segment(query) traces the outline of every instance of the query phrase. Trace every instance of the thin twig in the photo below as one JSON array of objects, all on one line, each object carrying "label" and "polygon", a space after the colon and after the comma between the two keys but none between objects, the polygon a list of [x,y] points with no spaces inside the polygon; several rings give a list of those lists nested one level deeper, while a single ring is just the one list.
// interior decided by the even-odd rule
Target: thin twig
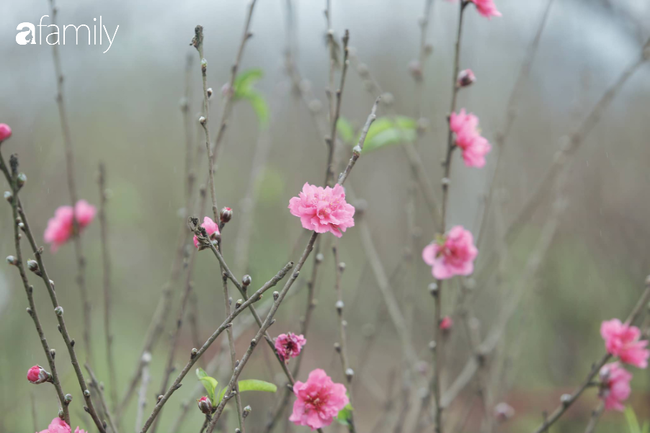
[{"label": "thin twig", "polygon": [[595,432],[596,427],[601,416],[604,410],[605,406],[602,400],[598,405],[592,412],[589,422],[585,431],[585,433],[591,433]]},{"label": "thin twig", "polygon": [[[70,127],[64,100],[64,77],[58,48],[58,44],[52,44],[52,50],[55,69],[57,92],[56,98],[62,131],[65,150],[67,180],[70,197],[73,209],[75,209],[78,199],[75,177],[73,147]],[[79,287],[83,310],[83,321],[84,325],[83,336],[87,360],[92,363],[91,328],[92,323],[91,306],[85,280],[85,268],[86,262],[81,241],[80,230],[76,212],[73,212],[73,241],[77,266],[77,272],[76,281]],[[52,23],[56,29],[56,19],[58,12],[54,0],[50,0]]]},{"label": "thin twig", "polygon": [[85,367],[91,379],[89,385],[95,389],[99,397],[98,399],[104,413],[105,413],[109,423],[109,425],[113,433],[119,433],[116,427],[117,426],[105,400],[103,388],[100,384],[91,368],[86,362]]},{"label": "thin twig", "polygon": [[149,364],[151,361],[151,353],[145,353],[142,360],[143,364],[142,373],[142,378],[140,382],[140,387],[138,395],[137,414],[136,412],[135,430],[133,430],[137,433],[140,431],[144,414],[144,410],[146,406],[147,398],[147,391],[149,383],[151,378],[149,374]]},{"label": "thin twig", "polygon": [[[37,245],[26,216],[24,208],[17,194],[14,194],[13,200],[16,202],[16,209],[23,225],[21,228],[27,237],[38,266],[38,274],[43,280],[48,292],[57,320],[59,328],[66,346],[82,392],[83,394],[87,412],[90,414],[100,433],[106,433],[104,426],[98,416],[93,404],[90,391],[89,391],[82,373],[76,352],[74,341],[69,335],[64,318],[64,312],[58,301],[53,282],[49,276],[42,258],[43,248]],[[15,185],[12,180],[12,173],[17,173],[18,161],[17,157],[12,156],[11,160],[12,172],[10,173],[1,154],[0,155],[0,168],[4,173],[7,180],[11,185]]]},{"label": "thin twig", "polygon": [[[182,386],[181,382],[184,378],[198,360],[209,348],[222,332],[226,330],[234,319],[251,304],[260,300],[262,294],[273,286],[267,283],[257,291],[246,301],[228,317],[224,321],[213,333],[206,341],[201,348],[196,351],[191,353],[189,360],[172,384],[158,401],[152,413],[143,426],[141,433],[145,433],[151,426],[158,415],[173,393]],[[293,274],[297,277],[296,273]]]},{"label": "thin twig", "polygon": [[23,222],[19,214],[19,188],[17,184],[17,162],[15,168],[10,171],[7,167],[1,154],[0,155],[0,168],[3,172],[10,186],[13,196],[11,202],[14,232],[14,241],[16,256],[12,264],[16,266],[19,272],[27,298],[29,306],[26,311],[32,319],[48,363],[54,386],[60,406],[63,411],[63,418],[70,426],[70,420],[69,411],[62,388],[56,366],[55,359],[55,350],[50,348],[44,333],[33,296],[33,287],[29,282],[24,263],[20,243],[22,236],[20,232],[21,226],[24,227]]},{"label": "thin twig", "polygon": [[109,249],[108,228],[106,213],[106,204],[108,197],[108,193],[106,185],[106,173],[104,163],[99,163],[99,169],[98,182],[100,197],[99,216],[101,240],[102,252],[103,278],[104,302],[104,326],[106,349],[107,362],[109,374],[111,406],[116,411],[118,402],[117,383],[113,349],[114,337],[111,331],[111,262]]}]

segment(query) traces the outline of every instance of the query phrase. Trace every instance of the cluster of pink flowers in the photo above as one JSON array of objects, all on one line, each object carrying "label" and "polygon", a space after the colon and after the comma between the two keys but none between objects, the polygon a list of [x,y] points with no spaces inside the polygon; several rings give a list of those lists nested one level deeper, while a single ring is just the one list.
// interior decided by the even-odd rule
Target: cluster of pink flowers
[{"label": "cluster of pink flowers", "polygon": [[478,127],[479,121],[478,117],[471,113],[466,113],[465,109],[461,109],[459,113],[451,113],[449,122],[450,128],[455,134],[455,143],[462,151],[462,156],[466,166],[482,168],[485,164],[485,155],[492,149],[488,140],[481,136]]},{"label": "cluster of pink flowers", "polygon": [[[202,225],[200,226],[205,229],[208,236],[212,241],[216,240],[218,235],[220,235],[219,224],[214,222],[212,219],[206,216]],[[197,236],[194,236],[193,239],[194,246],[198,249],[203,249],[199,243]]]},{"label": "cluster of pink flowers", "polygon": [[[601,335],[605,342],[605,346],[608,353],[617,357],[623,363],[643,369],[647,368],[650,352],[647,348],[648,340],[641,340],[641,333],[639,328],[623,323],[617,319],[613,319],[601,323]],[[606,364],[600,371],[601,384],[600,397],[604,400],[606,409],[624,410],[623,401],[627,400],[631,392],[630,383],[633,375],[620,366],[618,362]]]},{"label": "cluster of pink flowers", "polygon": [[329,426],[338,414],[349,402],[345,386],[341,384],[334,383],[330,377],[321,369],[315,369],[309,375],[308,379],[305,383],[298,381],[295,382],[293,390],[297,398],[294,403],[292,415],[288,419],[298,425],[307,426],[314,430],[324,427]]},{"label": "cluster of pink flowers", "polygon": [[337,184],[332,188],[328,187],[324,188],[305,183],[301,192],[298,197],[291,198],[289,208],[292,215],[300,217],[302,225],[305,229],[314,231],[317,233],[323,233],[330,232],[340,238],[347,228],[354,226],[354,218],[355,208],[346,202],[345,197],[345,191],[343,187]]},{"label": "cluster of pink flowers", "polygon": [[[47,429],[38,433],[71,433],[71,427],[62,419],[57,417],[53,419]],[[74,433],[87,433],[78,427],[77,427]]]},{"label": "cluster of pink flowers", "polygon": [[82,230],[92,222],[96,213],[96,208],[84,200],[79,200],[75,205],[74,209],[70,206],[60,206],[55,212],[54,217],[49,219],[47,227],[44,233],[44,239],[46,243],[50,243],[53,252],[66,243],[74,234],[74,219],[76,219],[79,229]]},{"label": "cluster of pink flowers", "polygon": [[306,344],[306,340],[303,335],[297,335],[290,332],[286,334],[280,334],[275,341],[275,348],[280,359],[286,362],[291,358],[296,357],[300,354],[302,347]]},{"label": "cluster of pink flowers", "polygon": [[424,248],[422,255],[424,262],[432,267],[432,273],[435,278],[439,280],[449,279],[457,275],[470,275],[473,271],[473,262],[479,252],[473,243],[473,238],[472,234],[461,226],[455,226],[450,230],[448,234],[440,236],[438,239]]}]

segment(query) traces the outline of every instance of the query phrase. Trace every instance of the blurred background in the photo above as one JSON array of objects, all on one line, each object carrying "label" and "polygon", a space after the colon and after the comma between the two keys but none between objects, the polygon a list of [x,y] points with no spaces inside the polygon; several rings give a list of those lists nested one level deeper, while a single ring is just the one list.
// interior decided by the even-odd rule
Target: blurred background
[{"label": "blurred background", "polygon": [[[460,92],[458,105],[480,116],[482,132],[494,146],[483,169],[466,169],[457,153],[454,157],[448,222],[468,227],[481,241],[475,277],[445,285],[443,315],[452,315],[455,325],[445,337],[443,390],[452,384],[479,343],[505,323],[505,330],[480,373],[464,387],[447,411],[448,432],[530,431],[578,384],[605,350],[598,330],[602,320],[625,319],[638,298],[650,268],[650,159],[648,110],[650,79],[648,65],[641,65],[612,99],[576,152],[558,196],[554,188],[534,199],[535,211],[525,217],[516,238],[504,243],[504,234],[567,146],[569,134],[577,130],[609,87],[638,59],[650,30],[650,3],[643,0],[555,0],[551,5],[528,76],[515,86],[548,5],[548,0],[495,0],[504,17],[486,20],[471,7],[466,13],[460,67],[473,69],[478,82]],[[59,0],[59,24],[90,24],[100,16],[110,32],[120,25],[110,51],[86,45],[60,46],[80,197],[98,205],[97,163],[106,163],[113,288],[113,328],[118,382],[108,383],[104,338],[101,249],[98,221],[84,231],[88,286],[92,301],[94,369],[107,388],[123,396],[141,354],[142,344],[175,258],[178,233],[192,209],[184,209],[187,136],[199,184],[208,170],[197,120],[202,104],[199,57],[189,44],[196,24],[204,25],[209,87],[215,89],[209,118],[214,138],[223,109],[221,87],[228,82],[248,10],[244,1],[105,1]],[[357,224],[337,242],[339,260],[347,263],[342,279],[357,428],[361,431],[419,431],[417,413],[426,395],[434,321],[430,269],[420,260],[420,252],[435,236],[422,184],[429,184],[438,203],[446,139],[458,8],[447,1],[434,0],[426,39],[433,51],[421,64],[422,80],[414,80],[413,67],[420,55],[421,20],[426,0],[331,0],[331,21],[337,41],[349,28],[352,54],[343,96],[342,117],[357,132],[366,120],[375,97],[384,94],[379,116],[407,116],[420,125],[413,141],[426,180],[415,182],[408,156],[400,142],[364,154],[350,176],[347,192],[359,198]],[[218,157],[215,180],[219,205],[232,207],[235,215],[223,232],[225,258],[238,276],[251,274],[255,288],[272,277],[289,260],[297,260],[308,237],[286,207],[305,182],[321,185],[327,156],[320,125],[327,123],[329,59],[323,1],[258,0],[240,70],[262,69],[264,77],[255,84],[271,111],[266,125],[247,100],[236,101]],[[17,152],[28,181],[21,193],[32,227],[40,237],[56,207],[69,203],[62,135],[55,99],[56,87],[51,46],[15,44],[16,25],[50,14],[46,0],[0,1],[0,121],[12,126],[13,138],[2,146],[4,156]],[[23,377],[32,364],[47,364],[25,308],[27,304],[17,271],[2,265],[0,277],[0,432],[43,430],[57,413],[52,387],[33,387]],[[323,258],[315,290],[317,300],[298,379],[305,380],[310,370],[323,367],[338,383],[346,380],[333,344],[339,340],[336,310],[334,236],[324,235],[321,247]],[[187,309],[198,325],[184,324],[174,364],[180,369],[195,341],[204,341],[225,317],[218,268],[212,253],[199,253],[193,275],[195,296]],[[284,378],[267,347],[259,347],[242,376],[277,383],[278,394],[248,393],[241,398],[254,409],[247,421],[249,430],[262,431],[283,393]],[[81,302],[74,278],[76,267],[71,243],[44,257],[74,338],[82,342]],[[33,278],[36,299],[66,392],[73,394],[72,423],[94,431],[80,406],[83,401],[43,285]],[[420,374],[410,372],[371,265],[363,231],[367,230],[407,324],[420,364]],[[182,275],[172,286],[172,304],[163,335],[152,354],[146,417],[154,406],[186,277]],[[199,431],[203,419],[194,405],[197,379],[190,374],[164,410],[158,431],[172,431],[185,402],[191,402],[181,431]],[[312,259],[284,304],[270,333],[300,332]],[[597,389],[592,389],[552,428],[556,432],[583,431],[597,402]],[[650,419],[650,375],[635,369],[630,405],[641,420]],[[0,249],[5,256],[14,253],[10,206],[1,206]],[[623,413],[605,413],[598,428],[602,433],[628,431]],[[237,346],[241,355],[255,331],[246,312],[234,322],[244,333]],[[242,259],[234,257],[245,214],[250,218],[250,243]],[[124,432],[135,429],[136,398],[132,399],[120,422]],[[516,412],[507,422],[494,421],[493,408],[506,401]],[[346,161],[356,133],[341,135],[339,161]],[[214,376],[223,384],[230,378],[228,358]],[[301,431],[283,417],[274,431]],[[217,355],[221,338],[206,355],[205,363]],[[288,73],[287,46],[292,54],[293,78]],[[185,127],[182,108],[186,103],[191,126]],[[235,418],[230,416],[225,430],[233,431]],[[495,187],[490,187],[500,155]]]}]

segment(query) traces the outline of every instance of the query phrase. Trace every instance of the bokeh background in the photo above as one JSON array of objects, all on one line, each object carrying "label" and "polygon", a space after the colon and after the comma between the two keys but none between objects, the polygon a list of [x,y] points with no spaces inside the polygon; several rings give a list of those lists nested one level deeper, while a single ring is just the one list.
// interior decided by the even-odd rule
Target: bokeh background
[{"label": "bokeh background", "polygon": [[[191,58],[189,107],[193,147],[203,147],[196,123],[201,107],[199,58],[189,45],[195,24],[204,25],[209,87],[215,88],[211,116],[213,133],[221,113],[220,87],[227,82],[247,13],[245,1],[105,1],[59,0],[59,23],[89,24],[100,15],[109,30],[120,27],[110,52],[94,46],[61,46],[80,197],[98,204],[97,163],[104,161],[108,170],[110,249],[113,260],[113,318],[119,382],[105,384],[123,394],[174,258],[176,237],[184,219],[185,131],[180,107],[184,101],[187,57]],[[491,407],[504,400],[517,412],[507,423],[493,425],[494,431],[529,431],[581,380],[604,349],[598,330],[601,320],[626,317],[641,292],[650,262],[650,159],[648,110],[650,71],[643,65],[618,93],[576,155],[563,195],[566,206],[549,248],[533,278],[518,278],[553,212],[553,195],[545,195],[493,277],[446,286],[445,312],[455,311],[463,289],[472,293],[446,342],[445,383],[450,385],[471,353],[467,329],[484,339],[512,297],[523,295],[498,348],[488,359]],[[327,151],[312,118],[325,115],[329,63],[325,37],[324,1],[291,1],[295,33],[295,63],[313,100],[320,100],[323,110],[312,114],[296,94],[286,73],[287,1],[258,0],[241,69],[262,68],[265,77],[257,84],[272,110],[268,128],[262,128],[246,101],[236,103],[218,162],[216,182],[219,205],[233,207],[235,216],[223,233],[226,260],[231,262],[255,155],[260,141],[271,150],[253,186],[255,206],[248,264],[236,274],[249,273],[257,284],[267,280],[289,259],[295,260],[306,239],[297,219],[289,214],[287,204],[305,182],[322,183]],[[643,0],[554,0],[530,73],[516,101],[516,117],[503,154],[493,206],[487,220],[477,267],[501,247],[501,236],[553,163],[555,153],[626,67],[637,59],[650,32],[650,4]],[[349,28],[354,52],[343,97],[342,115],[357,128],[365,122],[374,98],[357,67],[362,62],[393,101],[380,107],[380,115],[395,113],[428,121],[416,145],[438,199],[449,103],[457,7],[446,1],[435,0],[427,39],[433,46],[421,85],[415,84],[407,65],[418,56],[423,0],[332,0],[332,25],[338,39]],[[55,99],[55,78],[50,46],[15,44],[16,24],[50,14],[46,0],[0,1],[0,121],[12,125],[14,136],[2,149],[5,156],[16,151],[29,180],[21,194],[33,227],[40,235],[57,206],[68,203],[62,138]],[[467,10],[460,67],[473,69],[479,81],[459,96],[459,104],[480,116],[483,134],[494,143],[485,169],[466,169],[456,154],[453,164],[449,222],[477,230],[498,154],[494,140],[507,122],[507,103],[548,1],[496,0],[503,17],[489,20]],[[433,279],[418,254],[435,234],[420,192],[414,194],[410,166],[400,145],[365,154],[349,178],[356,196],[365,200],[364,218],[407,321],[418,356],[427,363],[433,323],[433,300],[426,289]],[[356,227],[338,242],[340,259],[347,264],[343,279],[351,363],[357,374],[354,396],[359,430],[394,431],[405,422],[401,409],[415,410],[426,385],[426,364],[422,376],[407,376],[397,333],[383,310],[383,302]],[[33,387],[23,378],[29,365],[47,363],[25,310],[26,300],[15,269],[0,267],[0,432],[43,430],[56,414],[55,393],[47,386]],[[315,367],[325,368],[338,382],[345,380],[333,345],[338,339],[331,236],[327,236],[317,292],[318,301],[299,380]],[[200,338],[205,339],[224,318],[217,264],[210,253],[201,253],[193,276]],[[96,222],[82,235],[88,259],[87,278],[93,306],[93,342],[98,376],[106,378],[99,226]],[[82,323],[72,244],[45,258],[74,337],[81,342]],[[65,391],[72,393],[74,422],[93,431],[80,406],[81,397],[43,287],[35,281],[37,301],[51,346],[55,348]],[[448,410],[449,423],[458,432],[480,431],[483,412],[473,381]],[[270,333],[297,332],[307,301],[303,277],[283,306]],[[553,427],[556,432],[581,431],[598,400],[593,389]],[[266,347],[260,348],[243,376],[283,384],[284,380]],[[280,395],[244,394],[243,400],[253,407],[248,428],[261,432]],[[649,375],[635,369],[631,404],[640,419],[649,419]],[[180,403],[194,396],[196,379],[191,374],[166,408],[159,428],[166,431],[180,413]],[[153,353],[148,412],[153,407],[167,353],[166,336]],[[1,207],[0,248],[5,256],[14,253],[9,205]],[[605,413],[598,431],[628,431],[623,414]],[[180,368],[194,343],[187,321],[175,362]],[[192,405],[182,431],[198,430],[203,419]],[[182,290],[183,277],[173,290],[174,301],[167,325],[171,330]],[[123,431],[134,431],[135,400],[121,422]],[[197,149],[199,179],[203,179],[207,162]],[[253,331],[250,327],[237,346],[242,354]],[[284,420],[275,431],[300,431]]]}]

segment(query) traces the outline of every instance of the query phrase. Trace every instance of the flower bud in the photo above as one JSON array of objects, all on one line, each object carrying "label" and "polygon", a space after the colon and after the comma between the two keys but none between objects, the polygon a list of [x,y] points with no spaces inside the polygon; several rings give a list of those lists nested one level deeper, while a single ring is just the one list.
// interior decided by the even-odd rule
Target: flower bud
[{"label": "flower bud", "polygon": [[248,405],[243,409],[242,414],[242,418],[247,418],[247,417],[250,413],[252,409],[250,405]]},{"label": "flower bud", "polygon": [[211,98],[213,94],[213,92],[212,88],[208,88],[206,92],[209,99],[210,98]]},{"label": "flower bud", "polygon": [[251,284],[252,280],[253,279],[249,276],[251,275],[244,275],[242,279],[242,284],[243,286],[247,286]]},{"label": "flower bud", "polygon": [[202,413],[208,415],[212,413],[213,406],[210,400],[207,396],[203,396],[197,400],[197,404],[199,408]]},{"label": "flower bud", "polygon": [[19,173],[21,174],[18,174],[16,179],[18,188],[22,188],[26,182],[27,180],[27,176],[23,173]]},{"label": "flower bud", "polygon": [[40,365],[35,365],[29,369],[27,375],[27,379],[30,383],[35,384],[39,384],[52,381],[51,374],[44,369]]},{"label": "flower bud", "polygon": [[199,118],[199,122],[202,126],[203,125],[206,123],[206,118],[204,116],[200,116]]},{"label": "flower bud", "polygon": [[476,77],[471,69],[467,69],[460,71],[460,72],[457,79],[457,86],[460,87],[466,87],[471,85],[476,81]]},{"label": "flower bud", "polygon": [[38,264],[39,263],[34,260],[28,260],[27,263],[28,269],[38,275],[40,275],[40,269]]},{"label": "flower bud", "polygon": [[11,137],[12,133],[12,132],[11,128],[7,125],[3,123],[1,124],[0,125],[0,143],[7,139]]},{"label": "flower bud", "polygon": [[233,213],[232,209],[229,207],[225,207],[221,210],[220,217],[220,221],[224,224],[228,222],[232,219]]},{"label": "flower bud", "polygon": [[18,262],[15,256],[11,255],[8,255],[6,259],[7,263],[11,265],[17,265]]},{"label": "flower bud", "polygon": [[501,402],[495,406],[494,411],[494,415],[496,419],[500,422],[504,422],[513,417],[515,413],[514,408],[505,402]]},{"label": "flower bud", "polygon": [[422,68],[419,61],[415,60],[414,60],[409,63],[408,67],[409,71],[414,79],[419,80],[422,78],[423,73]]},{"label": "flower bud", "polygon": [[57,306],[54,311],[55,311],[55,314],[60,317],[63,316],[64,312],[63,308],[61,306]]},{"label": "flower bud", "polygon": [[13,194],[9,191],[5,191],[4,193],[4,197],[7,202],[12,203],[13,201]]},{"label": "flower bud", "polygon": [[562,404],[565,405],[565,406],[570,404],[572,399],[572,396],[569,394],[563,394],[560,399]]}]

